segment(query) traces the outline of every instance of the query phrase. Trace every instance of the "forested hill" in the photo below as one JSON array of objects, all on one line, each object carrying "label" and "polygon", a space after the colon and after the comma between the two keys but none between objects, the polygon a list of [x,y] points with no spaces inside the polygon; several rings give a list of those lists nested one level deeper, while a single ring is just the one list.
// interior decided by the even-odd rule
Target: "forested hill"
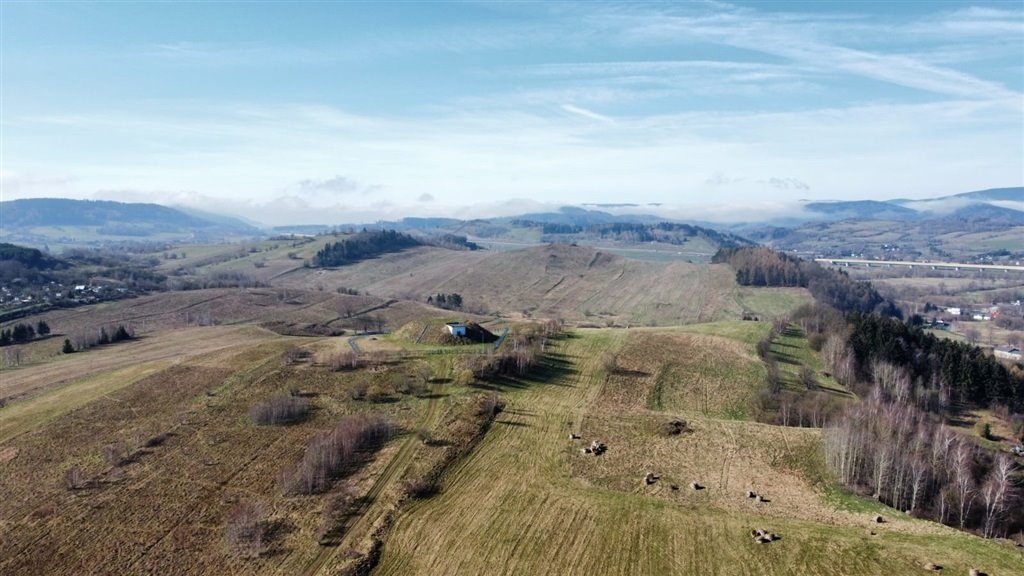
[{"label": "forested hill", "polygon": [[260,234],[257,229],[241,221],[227,217],[214,217],[217,222],[159,204],[52,198],[37,198],[0,202],[4,220],[2,234],[4,239],[22,244],[44,245],[49,243],[70,244],[93,244],[108,241],[158,239],[163,240],[220,241],[254,236]]},{"label": "forested hill", "polygon": [[804,287],[820,302],[844,312],[878,313],[897,317],[902,314],[892,303],[885,300],[869,283],[855,281],[841,271],[824,268],[817,263],[761,247],[741,247],[737,248],[722,248],[711,260],[715,263],[728,263],[735,269],[737,282],[742,285],[784,287]]},{"label": "forested hill", "polygon": [[47,270],[61,267],[65,265],[61,260],[52,257],[37,249],[24,247],[8,243],[0,243],[0,263],[13,263],[25,268],[37,270]]},{"label": "forested hill", "polygon": [[325,246],[317,252],[313,260],[313,266],[327,267],[340,266],[421,245],[420,241],[409,235],[392,230],[383,230],[379,231],[364,231]]},{"label": "forested hill", "polygon": [[15,228],[37,226],[104,226],[114,222],[157,223],[169,227],[201,227],[210,226],[210,222],[184,213],[178,210],[157,204],[47,198],[23,199],[3,202],[4,218],[5,227]]}]

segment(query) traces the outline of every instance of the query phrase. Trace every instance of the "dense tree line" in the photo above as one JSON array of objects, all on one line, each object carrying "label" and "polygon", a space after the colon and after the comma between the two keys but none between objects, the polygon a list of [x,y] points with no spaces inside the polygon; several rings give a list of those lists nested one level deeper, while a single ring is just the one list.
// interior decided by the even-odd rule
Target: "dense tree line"
[{"label": "dense tree line", "polygon": [[364,231],[337,242],[327,244],[317,252],[313,260],[313,266],[340,266],[375,257],[390,252],[394,252],[421,245],[420,241],[409,235],[392,230],[370,231]]},{"label": "dense tree line", "polygon": [[44,337],[50,334],[50,326],[44,321],[40,320],[34,328],[31,324],[19,323],[10,328],[4,329],[0,332],[0,346],[6,346],[14,344],[21,344],[29,342],[38,337]]},{"label": "dense tree line", "polygon": [[828,415],[825,435],[826,461],[840,483],[897,509],[991,537],[1007,535],[1024,527],[1024,510],[1017,503],[1019,479],[1011,457],[982,448],[969,437],[946,426],[946,419],[968,406],[990,406],[1010,421],[1022,421],[1010,411],[1024,409],[1024,373],[1004,367],[977,347],[935,337],[896,319],[853,312],[844,318],[829,307],[817,304],[797,310],[793,316],[819,345],[826,368],[838,382],[856,391],[863,400],[846,404],[841,412]]},{"label": "dense tree line", "polygon": [[720,249],[712,259],[712,263],[729,263],[736,271],[736,279],[739,284],[748,286],[805,287],[817,301],[845,312],[877,313],[898,317],[902,314],[892,303],[885,300],[869,283],[855,281],[842,271],[832,270],[810,261],[762,247],[734,247]]},{"label": "dense tree line", "polygon": [[467,250],[474,251],[480,248],[476,242],[469,241],[467,237],[463,235],[447,234],[441,234],[429,242],[440,247],[455,250]]},{"label": "dense tree line", "polygon": [[463,304],[463,298],[461,294],[457,293],[452,293],[448,294],[444,293],[440,293],[428,297],[426,302],[441,308],[455,310],[461,309]]},{"label": "dense tree line", "polygon": [[516,219],[511,224],[536,228],[540,228],[545,235],[569,235],[584,234],[622,242],[657,242],[678,245],[683,244],[693,237],[703,237],[722,247],[749,246],[753,244],[748,240],[738,236],[703,227],[673,222],[662,222],[654,224],[629,222],[613,222],[582,224],[576,224],[560,222],[539,222],[530,220]]},{"label": "dense tree line", "polygon": [[62,350],[63,353],[73,353],[77,351],[83,351],[98,346],[102,346],[130,340],[135,338],[134,330],[130,327],[126,327],[122,324],[115,327],[100,327],[98,331],[89,329],[73,334],[70,338],[66,338]]},{"label": "dense tree line", "polygon": [[994,454],[981,449],[972,441],[941,423],[941,419],[918,408],[912,396],[892,396],[880,385],[873,396],[848,408],[825,432],[826,460],[840,482],[897,509],[967,530],[973,529],[986,537],[1004,537],[1023,526],[1024,512],[1017,503],[1018,490],[1013,460],[1005,454]]},{"label": "dense tree line", "polygon": [[863,314],[851,314],[848,318],[851,331],[848,341],[859,377],[867,378],[878,361],[906,369],[909,385],[928,390],[933,397],[925,407],[932,410],[947,409],[951,403],[969,403],[980,406],[1006,405],[1017,411],[1024,411],[1024,374],[1018,369],[1008,368],[976,346],[961,342],[938,338],[915,326],[911,326],[895,319]]}]

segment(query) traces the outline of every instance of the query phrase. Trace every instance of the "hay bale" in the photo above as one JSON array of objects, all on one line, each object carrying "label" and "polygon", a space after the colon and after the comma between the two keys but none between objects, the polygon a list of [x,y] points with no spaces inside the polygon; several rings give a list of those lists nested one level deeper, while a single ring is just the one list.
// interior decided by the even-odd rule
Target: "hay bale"
[{"label": "hay bale", "polygon": [[668,436],[678,435],[687,430],[687,422],[677,419],[673,419],[661,425],[661,434]]},{"label": "hay bale", "polygon": [[677,491],[679,490],[679,486],[675,484],[670,484],[670,489],[673,491]]},{"label": "hay bale", "polygon": [[746,497],[750,499],[756,498],[757,495],[752,491],[747,491],[746,493]]},{"label": "hay bale", "polygon": [[761,495],[756,495],[754,496],[757,502],[764,502],[767,500]]},{"label": "hay bale", "polygon": [[756,538],[761,535],[761,531],[756,529],[751,529],[750,533],[752,538]]},{"label": "hay bale", "polygon": [[579,451],[584,454],[589,454],[593,451],[589,448],[583,448]]},{"label": "hay bale", "polygon": [[969,576],[981,576],[982,572],[979,570],[975,568],[970,568],[969,571]]},{"label": "hay bale", "polygon": [[705,488],[697,482],[691,482],[689,487],[693,490],[697,491],[702,490]]},{"label": "hay bale", "polygon": [[943,568],[942,567],[931,562],[928,562],[923,565],[923,569],[930,571],[939,571]]}]

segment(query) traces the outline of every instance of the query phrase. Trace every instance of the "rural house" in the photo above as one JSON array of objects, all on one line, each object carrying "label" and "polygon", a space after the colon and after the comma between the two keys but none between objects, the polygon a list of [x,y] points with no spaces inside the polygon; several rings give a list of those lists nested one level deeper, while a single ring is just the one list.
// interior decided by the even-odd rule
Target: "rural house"
[{"label": "rural house", "polygon": [[446,328],[449,334],[456,337],[466,337],[466,326],[464,323],[456,322],[450,322],[446,324]]}]

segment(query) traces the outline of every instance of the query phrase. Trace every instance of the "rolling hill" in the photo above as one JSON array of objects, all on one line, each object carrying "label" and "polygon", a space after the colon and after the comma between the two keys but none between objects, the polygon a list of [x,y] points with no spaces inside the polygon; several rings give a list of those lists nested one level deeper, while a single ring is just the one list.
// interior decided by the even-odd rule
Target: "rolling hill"
[{"label": "rolling hill", "polygon": [[6,241],[30,245],[57,244],[88,245],[114,241],[188,241],[193,242],[234,240],[259,235],[259,229],[235,219],[224,217],[206,218],[157,204],[65,199],[59,198],[38,198],[0,202],[0,208],[4,216],[0,238]]}]

